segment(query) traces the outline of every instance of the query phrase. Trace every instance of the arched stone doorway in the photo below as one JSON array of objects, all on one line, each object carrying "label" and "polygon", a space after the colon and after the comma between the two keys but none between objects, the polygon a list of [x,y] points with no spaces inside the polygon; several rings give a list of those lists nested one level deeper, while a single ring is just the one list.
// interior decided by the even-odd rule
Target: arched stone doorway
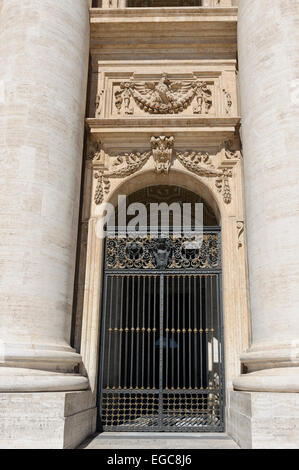
[{"label": "arched stone doorway", "polygon": [[[99,362],[103,359],[100,350],[101,322],[104,313],[102,307],[104,271],[104,242],[96,236],[99,217],[98,197],[102,195],[105,201],[117,206],[119,195],[142,195],[146,188],[154,186],[171,186],[197,195],[204,200],[213,216],[212,227],[221,226],[222,262],[222,289],[224,352],[226,384],[224,406],[228,405],[226,401],[233,379],[239,372],[239,355],[248,341],[248,323],[245,257],[244,246],[242,242],[242,226],[237,222],[242,220],[241,168],[238,164],[239,160],[224,160],[223,148],[219,153],[215,152],[214,158],[234,169],[233,176],[229,181],[231,188],[231,200],[227,201],[224,190],[219,189],[211,173],[196,174],[197,167],[192,171],[184,167],[178,158],[174,158],[167,175],[155,172],[156,164],[151,156],[141,170],[129,173],[123,170],[120,174],[108,173],[109,181],[106,189],[106,170],[103,166],[104,161],[110,165],[111,158],[118,158],[113,156],[108,158],[106,153],[96,151],[92,160],[87,160],[86,168],[85,213],[88,213],[88,235],[86,239],[86,253],[84,262],[85,270],[83,303],[82,304],[81,352],[85,372],[88,376],[93,396],[93,406],[99,406],[98,382],[99,372]],[[128,140],[127,147],[131,148],[133,144]],[[183,147],[183,140],[179,145]]]},{"label": "arched stone doorway", "polygon": [[[101,330],[99,390],[99,429],[104,431],[199,432],[220,432],[224,430],[224,369],[222,323],[221,274],[221,232],[216,216],[211,208],[201,197],[186,189],[177,186],[157,185],[144,188],[131,194],[128,198],[127,205],[141,203],[145,205],[149,214],[151,204],[166,204],[170,206],[188,204],[194,209],[195,203],[202,203],[204,228],[201,245],[195,244],[196,236],[161,232],[157,235],[151,235],[149,231],[120,238],[116,232],[107,236],[105,243],[103,300]],[[195,213],[191,210],[193,227]],[[170,225],[174,222],[170,214]],[[127,216],[127,223],[133,217]]]}]

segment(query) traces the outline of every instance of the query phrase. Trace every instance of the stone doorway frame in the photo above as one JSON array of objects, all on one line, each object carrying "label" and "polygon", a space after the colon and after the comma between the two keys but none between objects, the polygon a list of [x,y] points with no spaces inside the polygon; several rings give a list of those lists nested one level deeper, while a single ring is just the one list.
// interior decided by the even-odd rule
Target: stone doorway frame
[{"label": "stone doorway frame", "polygon": [[[227,202],[215,184],[215,179],[195,174],[186,168],[177,159],[173,160],[168,174],[155,173],[155,162],[152,156],[143,168],[129,176],[110,179],[109,189],[105,193],[105,181],[102,188],[104,200],[116,205],[118,195],[128,195],[145,187],[159,185],[169,185],[180,186],[193,192],[206,200],[217,216],[222,233],[223,290],[222,294],[223,304],[224,342],[224,356],[226,375],[226,396],[228,401],[233,380],[241,373],[240,355],[248,346],[250,339],[247,279],[246,251],[244,231],[243,186],[242,178],[243,164],[240,152],[235,152],[234,157],[227,151],[227,142],[221,138],[217,155],[222,167],[231,169],[232,175],[230,179],[231,201]],[[101,148],[94,138],[90,144],[92,158],[87,159],[86,165],[83,215],[88,222],[88,229],[82,322],[81,350],[82,360],[82,373],[88,376],[95,406],[97,401],[97,391],[99,360],[100,328],[102,295],[104,242],[96,236],[97,212],[96,194],[99,189],[99,170],[101,175],[107,171],[107,160],[111,159],[106,152],[112,141],[101,140]],[[140,134],[135,146],[130,131],[129,149],[135,149],[140,143]],[[143,137],[147,142],[149,137],[148,133]],[[114,135],[113,148],[117,145]],[[227,401],[226,410],[230,406]]]}]

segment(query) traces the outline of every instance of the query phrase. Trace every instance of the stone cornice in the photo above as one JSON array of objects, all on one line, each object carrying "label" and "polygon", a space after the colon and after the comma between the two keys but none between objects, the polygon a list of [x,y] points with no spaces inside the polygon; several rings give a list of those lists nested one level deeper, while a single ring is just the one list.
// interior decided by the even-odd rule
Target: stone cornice
[{"label": "stone cornice", "polygon": [[100,119],[88,118],[86,121],[86,127],[91,136],[94,136],[111,144],[128,139],[135,142],[143,140],[153,134],[159,134],[162,132],[176,136],[177,142],[185,146],[188,142],[194,144],[200,140],[201,143],[212,147],[220,145],[224,140],[233,138],[241,118],[173,118],[169,119],[157,118],[151,118],[143,119],[139,118],[115,119]]},{"label": "stone cornice", "polygon": [[154,18],[158,18],[165,21],[173,21],[184,22],[192,20],[199,21],[206,21],[207,18],[214,21],[237,21],[238,9],[237,7],[223,7],[219,8],[215,7],[176,7],[171,8],[141,8],[111,9],[94,8],[90,9],[90,19],[92,24],[103,21],[119,21],[119,19],[126,22],[133,21],[141,18],[144,20]]},{"label": "stone cornice", "polygon": [[143,118],[139,117],[117,118],[107,118],[103,119],[89,118],[86,119],[86,125],[89,130],[101,130],[113,128],[118,132],[124,129],[130,129],[132,133],[132,127],[135,133],[146,128],[179,128],[185,131],[190,128],[198,130],[200,128],[205,128],[218,130],[220,128],[235,128],[240,123],[241,117],[178,117],[180,116],[168,118],[162,117],[153,117]]}]

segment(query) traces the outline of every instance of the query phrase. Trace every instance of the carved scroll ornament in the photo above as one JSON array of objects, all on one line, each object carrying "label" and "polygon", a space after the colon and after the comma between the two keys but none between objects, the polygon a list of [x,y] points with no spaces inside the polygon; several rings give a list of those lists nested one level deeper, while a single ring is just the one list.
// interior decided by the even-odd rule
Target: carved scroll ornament
[{"label": "carved scroll ornament", "polygon": [[245,225],[244,221],[237,221],[238,240],[238,247],[239,249],[243,247],[244,243],[244,235]]},{"label": "carved scroll ornament", "polygon": [[133,114],[134,110],[131,104],[132,99],[136,103],[138,107],[146,112],[154,114],[176,114],[181,112],[189,106],[196,97],[197,104],[193,109],[194,113],[199,114],[208,114],[212,106],[212,92],[208,87],[206,82],[201,81],[196,77],[191,81],[170,81],[166,73],[164,73],[158,82],[136,82],[132,79],[127,82],[120,83],[120,90],[115,91],[115,105],[119,115],[124,107],[125,114]]},{"label": "carved scroll ornament", "polygon": [[[151,139],[152,150],[143,153],[137,152],[127,153],[116,157],[110,171],[102,169],[95,172],[95,177],[98,181],[95,193],[95,204],[103,203],[105,194],[108,194],[110,190],[110,178],[124,178],[133,174],[142,169],[151,156],[153,157],[156,172],[167,174],[170,170],[172,158],[174,142],[174,137],[161,136],[157,137],[153,136]],[[175,152],[175,156],[184,167],[189,171],[201,177],[215,178],[215,184],[217,189],[222,195],[225,204],[230,204],[232,200],[232,196],[229,181],[232,176],[232,171],[227,168],[215,168],[208,153],[190,151],[184,152]],[[99,151],[95,151],[93,162],[96,167],[99,161]]]}]

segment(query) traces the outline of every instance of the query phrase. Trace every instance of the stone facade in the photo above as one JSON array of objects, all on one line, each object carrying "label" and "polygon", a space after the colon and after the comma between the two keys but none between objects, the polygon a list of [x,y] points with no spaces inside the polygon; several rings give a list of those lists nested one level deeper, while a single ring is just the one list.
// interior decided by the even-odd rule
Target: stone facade
[{"label": "stone facade", "polygon": [[298,246],[296,238],[298,195],[297,187],[298,163],[292,151],[296,146],[297,81],[298,5],[292,0],[262,0],[210,0],[172,5],[161,2],[153,9],[149,3],[118,0],[88,1],[33,0],[21,3],[16,0],[1,0],[0,5],[0,87],[2,187],[0,194],[1,226],[0,265],[1,312],[0,349],[0,447],[32,447],[69,448],[77,446],[96,429],[96,420],[104,244],[96,235],[99,204],[106,201],[116,205],[118,195],[130,194],[151,185],[179,186],[200,195],[213,210],[222,229],[223,275],[223,306],[227,424],[227,431],[242,448],[295,447],[299,442],[297,417],[289,411],[298,408],[299,377],[298,370]]}]

